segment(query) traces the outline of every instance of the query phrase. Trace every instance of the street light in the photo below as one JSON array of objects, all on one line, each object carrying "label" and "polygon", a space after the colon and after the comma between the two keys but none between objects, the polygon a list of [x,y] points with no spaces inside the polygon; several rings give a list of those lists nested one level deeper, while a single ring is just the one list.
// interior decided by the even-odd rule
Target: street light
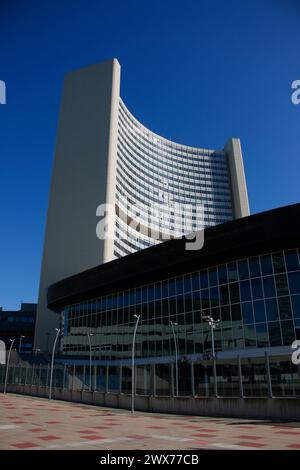
[{"label": "street light", "polygon": [[54,361],[54,357],[56,345],[58,338],[59,335],[61,330],[59,329],[61,328],[55,328],[56,333],[57,331],[53,346],[52,354],[51,367],[50,377],[49,392],[49,400],[51,400],[52,389],[53,371]]},{"label": "street light", "polygon": [[19,353],[21,353],[21,351],[22,339],[26,338],[25,337],[24,335],[20,335],[19,346]]},{"label": "street light", "polygon": [[91,338],[93,335],[93,333],[87,333],[87,335],[89,343],[90,362],[89,367],[90,365],[89,382],[89,391],[91,391],[92,375],[92,351],[91,342]]},{"label": "street light", "polygon": [[140,317],[140,315],[133,314],[135,315],[133,315],[136,319],[136,321],[134,331],[132,347],[132,401],[131,412],[134,413],[134,406],[135,386],[135,345],[136,333],[138,324]]},{"label": "street light", "polygon": [[220,319],[214,320],[213,316],[205,316],[201,318],[209,323],[210,328],[211,326],[212,344],[213,366],[214,374],[214,388],[216,398],[218,396],[217,383],[216,363],[215,353],[214,336],[214,331],[220,322]]},{"label": "street light", "polygon": [[9,340],[11,344],[9,349],[7,362],[6,371],[4,387],[4,389],[3,393],[6,394],[7,383],[8,377],[9,365],[10,361],[10,357],[13,345],[15,340],[13,339],[11,339]]},{"label": "street light", "polygon": [[174,341],[175,351],[175,371],[176,389],[176,397],[178,397],[178,357],[177,342],[174,326],[176,326],[179,324],[172,321],[170,321],[170,322],[172,329]]}]

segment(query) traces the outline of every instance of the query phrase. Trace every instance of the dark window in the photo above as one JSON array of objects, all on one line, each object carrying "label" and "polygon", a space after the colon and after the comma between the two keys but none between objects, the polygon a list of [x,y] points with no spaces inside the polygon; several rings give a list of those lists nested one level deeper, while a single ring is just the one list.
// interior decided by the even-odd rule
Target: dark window
[{"label": "dark window", "polygon": [[259,299],[263,298],[263,296],[262,283],[261,278],[254,278],[256,279],[251,279],[252,293],[253,299]]},{"label": "dark window", "polygon": [[235,304],[237,305],[232,305],[231,308],[232,321],[240,321],[241,319],[241,311],[240,304]]},{"label": "dark window", "polygon": [[184,291],[184,287],[183,278],[180,277],[176,279],[176,290],[177,294],[182,294]]},{"label": "dark window", "polygon": [[218,287],[212,287],[214,288],[210,288],[210,297],[211,307],[218,306],[219,304],[219,292]]},{"label": "dark window", "polygon": [[293,318],[292,317],[292,315],[290,302],[290,298],[287,296],[288,297],[284,297],[278,298],[278,302],[280,318],[283,319]]},{"label": "dark window", "polygon": [[264,295],[266,298],[271,297],[275,297],[276,295],[275,285],[273,276],[268,276],[263,278]]},{"label": "dark window", "polygon": [[185,275],[184,278],[184,292],[190,292],[192,288],[191,280],[191,276],[189,275]]},{"label": "dark window", "polygon": [[192,277],[192,289],[195,291],[200,289],[200,282],[199,275],[197,274],[193,274]]},{"label": "dark window", "polygon": [[271,255],[265,255],[260,257],[261,266],[262,274],[263,276],[273,274],[273,270],[272,263]]},{"label": "dark window", "polygon": [[254,314],[255,322],[257,323],[264,322],[266,321],[265,310],[264,301],[260,300],[259,301],[255,301],[253,302],[254,310]]},{"label": "dark window", "polygon": [[219,280],[219,284],[224,284],[228,282],[227,271],[226,265],[221,265],[223,266],[219,266],[218,271]]},{"label": "dark window", "polygon": [[273,253],[272,256],[273,260],[273,264],[274,272],[277,273],[284,272],[285,270],[285,266],[283,253],[281,252],[279,253]]},{"label": "dark window", "polygon": [[288,275],[290,291],[291,294],[296,294],[300,293],[300,272],[296,272],[292,273],[289,273]]},{"label": "dark window", "polygon": [[228,281],[231,282],[236,281],[238,280],[238,276],[236,262],[231,262],[233,263],[229,263],[227,267],[228,269]]},{"label": "dark window", "polygon": [[209,290],[207,289],[205,289],[201,291],[202,303],[202,309],[208,308],[210,307],[209,300]]},{"label": "dark window", "polygon": [[280,326],[279,322],[270,322],[268,325],[269,332],[269,336],[270,346],[280,346],[282,345],[282,341],[281,334]]},{"label": "dark window", "polygon": [[210,269],[209,272],[209,282],[210,286],[214,286],[218,284],[217,273],[216,269]]},{"label": "dark window", "polygon": [[268,321],[277,320],[278,318],[278,308],[276,299],[266,299],[265,304],[266,302],[266,309],[267,319]]},{"label": "dark window", "polygon": [[222,322],[230,321],[231,319],[230,313],[230,309],[227,305],[227,307],[221,307],[221,316]]},{"label": "dark window", "polygon": [[201,271],[200,274],[200,281],[201,289],[209,287],[208,286],[208,278],[207,271]]},{"label": "dark window", "polygon": [[229,296],[228,285],[225,284],[220,286],[220,295],[221,303],[222,305],[226,305],[229,304]]},{"label": "dark window", "polygon": [[176,287],[175,280],[170,280],[169,283],[169,297],[175,296],[176,294]]},{"label": "dark window", "polygon": [[289,294],[288,287],[287,278],[286,274],[275,275],[275,279],[277,291],[277,295],[280,296],[287,295]]},{"label": "dark window", "polygon": [[269,336],[267,330],[267,324],[265,323],[260,323],[255,325],[257,340],[257,346],[260,347],[264,347],[268,346],[269,342]]},{"label": "dark window", "polygon": [[239,292],[239,287],[237,282],[234,283],[230,284],[229,283],[230,295],[231,303],[236,303],[240,301]]},{"label": "dark window", "polygon": [[250,275],[252,278],[261,276],[260,270],[259,257],[249,258],[249,265]]},{"label": "dark window", "polygon": [[284,346],[285,345],[291,345],[295,338],[294,326],[292,321],[282,321],[281,323],[282,337]]},{"label": "dark window", "polygon": [[242,308],[242,312],[243,318],[244,323],[253,324],[254,322],[253,309],[252,302],[241,303]]},{"label": "dark window", "polygon": [[249,279],[249,275],[248,262],[247,260],[243,260],[238,262],[238,266],[239,278],[240,280]]},{"label": "dark window", "polygon": [[294,295],[290,298],[292,299],[293,312],[294,318],[300,318],[300,295]]},{"label": "dark window", "polygon": [[287,271],[294,271],[299,270],[299,264],[298,255],[296,250],[293,250],[285,252],[285,256]]},{"label": "dark window", "polygon": [[241,300],[242,301],[246,301],[251,300],[251,295],[250,282],[247,280],[240,282]]}]

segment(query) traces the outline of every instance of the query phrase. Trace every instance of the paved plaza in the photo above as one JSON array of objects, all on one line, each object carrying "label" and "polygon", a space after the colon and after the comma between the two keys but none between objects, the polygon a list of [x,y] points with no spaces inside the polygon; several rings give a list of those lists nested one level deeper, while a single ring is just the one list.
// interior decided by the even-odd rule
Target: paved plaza
[{"label": "paved plaza", "polygon": [[0,450],[30,449],[37,450],[50,449],[111,450],[115,449],[134,450],[164,450],[173,449],[179,450],[224,449],[274,449],[295,450],[300,449],[300,423],[289,423],[251,420],[245,419],[212,418],[196,416],[168,415],[137,412],[133,415],[128,411],[79,404],[38,398],[11,394],[0,395]]}]

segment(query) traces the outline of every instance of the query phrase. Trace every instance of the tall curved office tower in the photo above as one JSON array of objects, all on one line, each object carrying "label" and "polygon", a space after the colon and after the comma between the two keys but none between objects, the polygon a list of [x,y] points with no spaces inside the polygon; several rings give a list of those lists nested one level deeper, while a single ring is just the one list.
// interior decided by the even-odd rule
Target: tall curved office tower
[{"label": "tall curved office tower", "polygon": [[[248,199],[240,143],[239,139],[230,139],[222,149],[212,150],[197,148],[175,143],[154,133],[142,125],[130,112],[120,97],[120,64],[114,59],[68,73],[65,78],[49,201],[40,283],[36,328],[35,347],[50,351],[55,328],[60,320],[47,307],[47,288],[55,282],[98,265],[129,254],[170,238],[249,215]],[[101,230],[106,227],[106,238],[101,237]],[[106,219],[101,218],[106,213]]]}]

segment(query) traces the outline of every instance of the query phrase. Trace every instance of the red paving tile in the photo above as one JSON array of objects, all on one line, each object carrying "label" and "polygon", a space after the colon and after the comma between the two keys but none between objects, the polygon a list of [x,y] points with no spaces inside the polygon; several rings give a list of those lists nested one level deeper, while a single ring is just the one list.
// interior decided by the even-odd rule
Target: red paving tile
[{"label": "red paving tile", "polygon": [[37,436],[37,438],[45,441],[49,441],[61,439],[61,437],[52,435],[49,435],[45,436]]},{"label": "red paving tile", "polygon": [[299,435],[300,437],[300,432],[292,431],[286,431],[280,430],[282,431],[277,431],[276,434],[287,435]]},{"label": "red paving tile", "polygon": [[192,444],[194,447],[194,445],[198,446],[202,446],[205,445],[203,446],[210,444],[210,442],[205,440],[195,440],[195,442],[194,440]]},{"label": "red paving tile", "polygon": [[238,425],[235,427],[239,428],[244,429],[256,429],[256,426],[242,425]]},{"label": "red paving tile", "polygon": [[287,445],[288,448],[296,449],[300,449],[300,444],[290,444],[292,445]]},{"label": "red paving tile", "polygon": [[239,435],[234,437],[237,439],[249,439],[255,440],[259,439],[257,440],[264,438],[260,436],[246,435]]},{"label": "red paving tile", "polygon": [[92,429],[95,429],[106,430],[110,428],[107,426],[92,426]]},{"label": "red paving tile", "polygon": [[46,424],[61,424],[61,422],[59,421],[49,420],[51,421],[45,421]]},{"label": "red paving tile", "polygon": [[31,428],[33,429],[29,429],[28,431],[33,432],[42,432],[46,431],[46,429],[40,428]]},{"label": "red paving tile", "polygon": [[146,426],[147,428],[152,429],[165,429],[165,427],[161,426]]},{"label": "red paving tile", "polygon": [[127,435],[129,436],[125,436],[128,438],[138,440],[142,440],[147,439],[147,436],[137,435]]},{"label": "red paving tile", "polygon": [[28,442],[24,442],[22,443],[12,444],[12,446],[17,448],[22,449],[30,448],[39,447],[38,445],[33,443]]},{"label": "red paving tile", "polygon": [[191,436],[196,437],[205,437],[212,438],[216,436],[212,434],[202,433],[197,433],[199,434],[194,434]]},{"label": "red paving tile", "polygon": [[80,436],[80,437],[85,440],[92,440],[105,439],[104,437],[93,434],[89,435]]},{"label": "red paving tile", "polygon": [[247,447],[260,448],[266,446],[266,444],[260,444],[256,442],[253,442],[244,441],[236,443],[236,445]]}]

